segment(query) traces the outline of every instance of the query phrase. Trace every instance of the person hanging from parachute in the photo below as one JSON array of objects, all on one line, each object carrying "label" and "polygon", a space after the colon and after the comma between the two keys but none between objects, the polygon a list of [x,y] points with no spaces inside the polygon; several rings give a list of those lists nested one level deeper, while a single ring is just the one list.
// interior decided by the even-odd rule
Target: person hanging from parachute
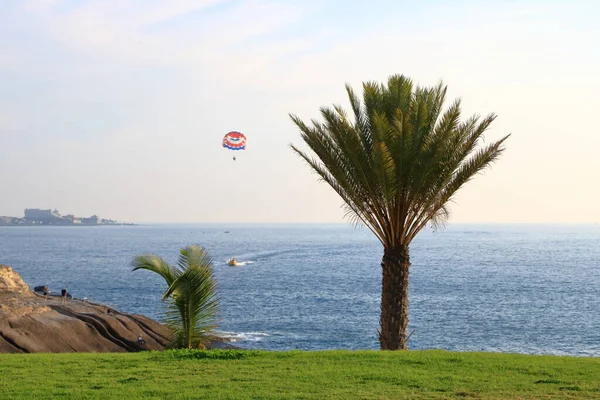
[{"label": "person hanging from parachute", "polygon": [[[227,133],[223,138],[222,146],[227,149],[237,151],[241,150],[245,150],[246,146],[246,136],[240,132],[234,131],[230,131],[232,132]],[[234,154],[233,158],[234,162],[236,160],[236,156]]]}]

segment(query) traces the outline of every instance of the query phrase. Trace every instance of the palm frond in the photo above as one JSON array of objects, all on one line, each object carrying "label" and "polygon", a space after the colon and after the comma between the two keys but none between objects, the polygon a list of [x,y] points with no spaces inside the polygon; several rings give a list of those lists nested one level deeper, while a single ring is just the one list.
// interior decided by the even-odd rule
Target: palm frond
[{"label": "palm frond", "polygon": [[133,268],[132,271],[143,269],[151,271],[156,273],[163,277],[168,285],[171,285],[172,283],[177,277],[180,272],[172,268],[164,259],[157,255],[151,254],[146,255],[142,255],[135,257],[132,263]]},{"label": "palm frond", "polygon": [[453,173],[444,188],[437,193],[427,207],[423,207],[423,212],[419,217],[414,220],[409,230],[408,237],[412,240],[416,235],[429,221],[433,221],[435,225],[440,225],[449,215],[447,208],[445,206],[462,186],[472,179],[476,175],[496,161],[506,148],[503,145],[510,135],[507,135],[501,139],[479,150],[473,155],[466,160],[463,160],[460,165]]},{"label": "palm frond", "polygon": [[460,123],[461,111],[459,99],[444,110],[447,88],[442,82],[433,87],[414,87],[410,79],[402,75],[392,75],[384,85],[374,82],[363,82],[362,103],[349,84],[346,88],[353,116],[351,121],[340,105],[320,108],[322,121],[314,120],[308,125],[295,115],[289,115],[300,131],[302,139],[315,154],[315,159],[291,144],[291,148],[344,200],[347,216],[355,223],[359,221],[367,226],[386,247],[409,244],[416,234],[428,222],[439,228],[450,215],[446,204],[457,190],[475,174],[495,160],[503,150],[504,138],[492,145],[478,151],[478,146],[484,133],[496,117],[492,114],[482,119],[476,116]]},{"label": "palm frond", "polygon": [[216,326],[216,316],[218,312],[218,300],[216,292],[216,286],[212,274],[212,269],[207,265],[195,264],[188,267],[185,271],[169,288],[165,294],[168,297],[176,293],[181,296],[182,304],[178,309],[183,315],[183,327],[182,332],[183,336],[182,340],[186,342],[186,347],[196,347],[203,337]]},{"label": "palm frond", "polygon": [[165,321],[172,329],[174,333],[173,347],[186,348],[198,347],[207,334],[217,326],[217,317],[219,309],[216,284],[212,270],[212,261],[205,249],[196,245],[181,248],[177,266],[171,266],[158,256],[138,256],[134,261],[135,269],[146,269],[157,273],[164,277],[168,285],[162,300],[168,302],[168,307],[165,313]]}]

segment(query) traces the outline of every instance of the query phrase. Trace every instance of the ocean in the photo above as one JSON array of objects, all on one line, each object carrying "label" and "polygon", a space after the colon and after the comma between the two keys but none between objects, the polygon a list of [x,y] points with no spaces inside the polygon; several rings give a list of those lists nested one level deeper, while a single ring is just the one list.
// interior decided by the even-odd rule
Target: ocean
[{"label": "ocean", "polygon": [[[148,271],[131,272],[131,261],[137,254],[155,253],[175,263],[180,248],[190,244],[199,244],[206,248],[213,258],[221,305],[220,331],[236,340],[236,344],[245,348],[275,350],[376,349],[380,303],[382,246],[367,228],[353,228],[346,224],[249,225],[205,224],[78,227],[0,227],[0,263],[13,267],[30,287],[47,284],[54,293],[66,287],[73,296],[108,304],[124,312],[141,313],[160,320],[163,305],[159,299],[166,288],[163,279]],[[413,349],[435,348],[459,351],[480,351],[587,356],[600,356],[600,225],[477,225],[451,224],[439,232],[423,231],[412,243],[409,305],[409,347]],[[247,263],[240,267],[228,267],[225,260],[230,256]]]}]

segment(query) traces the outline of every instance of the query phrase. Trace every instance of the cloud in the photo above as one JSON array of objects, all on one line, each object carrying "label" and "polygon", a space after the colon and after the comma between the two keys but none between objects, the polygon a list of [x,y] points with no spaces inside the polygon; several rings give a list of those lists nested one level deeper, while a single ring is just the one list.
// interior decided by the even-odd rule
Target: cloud
[{"label": "cloud", "polygon": [[227,58],[230,54],[227,50],[246,43],[250,39],[271,34],[302,16],[301,8],[273,1],[255,0],[231,2],[222,0],[191,1],[185,0],[167,1],[97,1],[78,3],[54,1],[51,5],[32,7],[31,1],[20,8],[20,16],[26,18],[34,28],[50,38],[64,48],[93,59],[104,59],[108,57],[115,62],[143,62],[155,65],[181,65],[181,63],[219,59],[224,63],[235,63]]}]

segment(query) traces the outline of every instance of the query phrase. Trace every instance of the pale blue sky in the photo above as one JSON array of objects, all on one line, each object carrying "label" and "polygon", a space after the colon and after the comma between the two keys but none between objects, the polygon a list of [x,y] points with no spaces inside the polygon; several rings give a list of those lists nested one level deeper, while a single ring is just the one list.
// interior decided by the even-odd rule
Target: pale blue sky
[{"label": "pale blue sky", "polygon": [[[500,116],[487,136],[491,140],[512,132],[507,152],[493,168],[469,184],[457,198],[451,222],[599,222],[600,137],[595,119],[600,101],[600,28],[597,23],[600,7],[596,1],[312,1],[132,0],[4,0],[0,5],[0,159],[1,215],[21,215],[25,207],[53,208],[84,216],[92,214],[136,222],[342,222],[341,200],[289,150],[288,143],[302,143],[287,115],[290,111],[307,119],[318,116],[318,107],[335,102],[347,107],[343,86],[348,81],[359,91],[362,80],[384,80],[392,73],[404,73],[423,85],[435,85],[441,78],[449,86],[451,97],[462,97],[466,114],[495,112]],[[248,135],[248,148],[235,163],[221,145],[222,136],[231,129]]]}]

